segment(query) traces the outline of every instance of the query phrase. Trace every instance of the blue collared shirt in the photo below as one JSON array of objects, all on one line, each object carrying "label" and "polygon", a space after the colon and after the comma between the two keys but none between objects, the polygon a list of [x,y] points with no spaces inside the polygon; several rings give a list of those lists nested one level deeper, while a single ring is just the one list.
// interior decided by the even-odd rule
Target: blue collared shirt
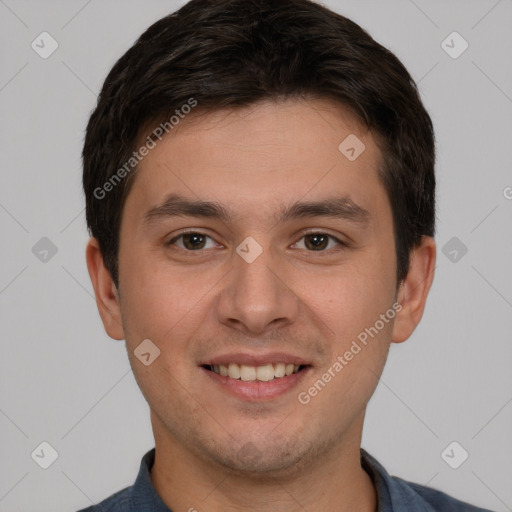
[{"label": "blue collared shirt", "polygon": [[[361,449],[361,458],[362,466],[372,479],[376,489],[378,505],[377,512],[492,512],[487,509],[478,508],[453,498],[440,491],[417,484],[408,482],[397,477],[390,476],[380,463],[368,454],[365,450]],[[150,472],[154,462],[155,454],[154,448],[142,457],[139,473],[133,486],[128,487],[120,491],[98,504],[84,509],[78,512],[171,512],[158,495],[150,479]]]}]

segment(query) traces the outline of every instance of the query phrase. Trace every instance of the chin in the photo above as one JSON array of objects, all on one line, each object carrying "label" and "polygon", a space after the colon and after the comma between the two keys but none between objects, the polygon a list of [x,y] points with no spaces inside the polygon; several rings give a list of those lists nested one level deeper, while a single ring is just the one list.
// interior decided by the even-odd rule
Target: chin
[{"label": "chin", "polygon": [[236,451],[232,445],[222,453],[211,453],[212,458],[236,474],[246,477],[250,476],[257,479],[268,480],[279,477],[288,477],[300,471],[303,466],[312,458],[317,451],[314,446],[306,447],[304,443],[295,438],[290,437],[285,439],[274,438],[269,445],[268,439],[261,442],[249,440]]}]

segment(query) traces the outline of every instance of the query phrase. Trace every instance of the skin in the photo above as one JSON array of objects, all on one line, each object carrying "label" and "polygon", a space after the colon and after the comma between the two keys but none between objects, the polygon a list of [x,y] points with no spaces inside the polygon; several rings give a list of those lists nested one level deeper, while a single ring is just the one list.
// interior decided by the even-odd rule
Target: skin
[{"label": "skin", "polygon": [[[386,361],[390,343],[406,341],[420,321],[433,278],[436,253],[435,241],[427,236],[411,253],[410,271],[399,287],[396,281],[396,260],[391,205],[377,173],[381,155],[371,133],[361,127],[348,111],[328,100],[266,102],[233,111],[220,111],[187,118],[141,162],[123,210],[119,255],[119,291],[104,265],[97,241],[92,237],[87,248],[87,263],[105,330],[113,339],[125,339],[135,377],[150,407],[157,457],[150,478],[163,501],[174,511],[253,511],[376,510],[376,494],[371,480],[360,464],[360,447],[365,410]],[[228,394],[208,378],[198,364],[206,358],[232,352],[260,353],[268,351],[286,352],[305,358],[312,366],[297,387],[267,401],[251,402]],[[320,200],[345,195],[370,213],[366,223],[328,217],[300,218],[277,224],[274,217],[280,208],[296,201]],[[169,217],[145,226],[144,215],[171,193],[220,203],[233,214],[229,221],[195,217]],[[348,348],[360,332],[371,326],[397,301],[403,308],[306,406],[298,401],[297,394],[310,388]],[[162,352],[150,366],[144,366],[133,354],[143,339],[150,339]],[[352,163],[337,148],[349,134],[355,134],[367,147]],[[255,238],[264,252],[249,265],[234,250],[248,236]],[[168,245],[187,228],[211,237],[201,250],[186,250],[183,237]],[[307,243],[306,230],[330,235],[348,243],[345,248],[333,239],[319,251]]]}]

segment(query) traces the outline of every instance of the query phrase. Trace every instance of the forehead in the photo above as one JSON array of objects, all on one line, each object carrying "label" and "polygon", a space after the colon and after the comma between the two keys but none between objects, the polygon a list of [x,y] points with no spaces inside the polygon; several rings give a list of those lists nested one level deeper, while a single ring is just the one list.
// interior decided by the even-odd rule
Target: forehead
[{"label": "forehead", "polygon": [[326,100],[288,100],[277,102],[268,101],[242,108],[201,113],[199,103],[196,113],[182,119],[177,127],[160,141],[139,164],[127,201],[140,208],[153,206],[162,202],[166,195],[172,192],[195,199],[211,199],[230,206],[230,211],[243,215],[250,212],[254,216],[289,203],[291,198],[314,200],[335,195],[349,196],[356,202],[370,203],[385,199],[385,193],[377,173],[381,160],[381,154],[371,133],[346,109],[337,103]]}]

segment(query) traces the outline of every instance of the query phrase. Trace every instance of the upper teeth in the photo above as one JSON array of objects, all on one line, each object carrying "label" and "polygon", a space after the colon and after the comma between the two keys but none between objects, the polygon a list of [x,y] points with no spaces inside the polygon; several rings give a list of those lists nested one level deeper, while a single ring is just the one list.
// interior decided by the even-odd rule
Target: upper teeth
[{"label": "upper teeth", "polygon": [[253,381],[257,380],[262,381],[270,381],[274,379],[290,375],[298,371],[299,365],[281,363],[273,364],[268,364],[258,367],[246,365],[239,365],[235,363],[231,363],[227,365],[216,365],[210,366],[215,373],[235,379],[240,379],[244,381]]}]

